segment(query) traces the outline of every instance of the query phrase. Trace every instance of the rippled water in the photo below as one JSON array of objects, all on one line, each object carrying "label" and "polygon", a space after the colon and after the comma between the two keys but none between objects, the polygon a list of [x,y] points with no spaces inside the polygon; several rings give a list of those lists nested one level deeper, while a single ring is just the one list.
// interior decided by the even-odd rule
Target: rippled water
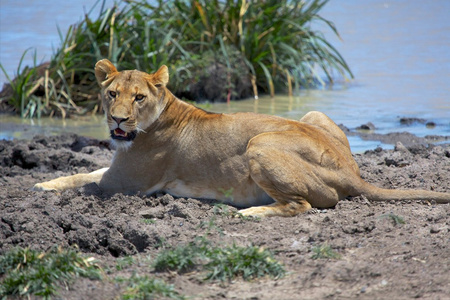
[{"label": "rippled water", "polygon": [[[348,0],[342,1],[332,0],[324,8],[322,16],[334,22],[340,32],[342,40],[337,39],[327,30],[326,35],[348,62],[356,78],[350,82],[341,83],[330,89],[302,91],[295,97],[278,96],[274,99],[263,97],[256,102],[252,99],[230,104],[213,104],[205,107],[210,110],[220,112],[251,111],[274,114],[297,119],[310,110],[319,110],[325,112],[336,122],[352,129],[370,121],[377,127],[376,132],[408,131],[419,136],[432,135],[450,135],[450,17],[450,1],[442,0],[427,1],[413,0],[380,1],[376,0]],[[92,1],[20,1],[2,0],[0,14],[0,62],[11,71],[16,67],[23,48],[38,47],[38,54],[49,59],[51,52],[51,43],[57,45],[58,37],[55,24],[71,20],[68,24],[78,21],[83,13],[82,6],[91,7]],[[104,127],[98,125],[99,119],[89,123],[89,117],[72,125],[54,122],[47,126],[45,120],[35,122],[37,132],[65,130],[106,138],[107,132],[101,133]],[[5,122],[25,122],[0,117],[0,138],[20,137],[25,138],[33,132],[23,132],[20,126],[16,126],[17,130],[12,132]],[[410,126],[400,125],[399,117],[422,118],[437,124],[432,130],[419,122]],[[380,143],[363,141],[356,138],[350,140],[353,152],[376,147]],[[55,3],[74,6],[54,11],[48,7]]]}]

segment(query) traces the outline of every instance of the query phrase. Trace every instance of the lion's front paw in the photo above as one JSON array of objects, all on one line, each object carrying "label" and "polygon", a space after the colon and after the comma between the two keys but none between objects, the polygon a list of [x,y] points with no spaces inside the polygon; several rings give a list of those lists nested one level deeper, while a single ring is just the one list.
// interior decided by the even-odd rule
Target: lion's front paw
[{"label": "lion's front paw", "polygon": [[305,212],[308,214],[318,214],[321,212],[316,208],[312,208],[308,210]]},{"label": "lion's front paw", "polygon": [[252,207],[245,209],[243,209],[239,210],[237,216],[250,217],[254,217],[259,218],[268,216],[269,210],[271,210],[266,207],[262,206],[258,207]]},{"label": "lion's front paw", "polygon": [[39,183],[35,184],[31,190],[34,191],[57,191],[57,189],[48,185],[49,184],[45,182],[43,183]]}]

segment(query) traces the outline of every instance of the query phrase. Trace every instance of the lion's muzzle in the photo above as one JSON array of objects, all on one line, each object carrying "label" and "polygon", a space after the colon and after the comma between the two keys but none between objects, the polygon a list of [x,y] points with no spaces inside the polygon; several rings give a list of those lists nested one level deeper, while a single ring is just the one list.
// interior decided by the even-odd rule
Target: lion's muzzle
[{"label": "lion's muzzle", "polygon": [[130,141],[134,140],[137,134],[137,131],[126,132],[119,128],[117,128],[115,129],[110,131],[111,138],[113,139],[126,141]]}]

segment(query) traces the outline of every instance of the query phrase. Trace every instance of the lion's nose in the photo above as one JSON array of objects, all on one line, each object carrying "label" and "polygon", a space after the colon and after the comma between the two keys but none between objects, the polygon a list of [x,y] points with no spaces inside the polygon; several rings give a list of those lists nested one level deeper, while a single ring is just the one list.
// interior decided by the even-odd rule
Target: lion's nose
[{"label": "lion's nose", "polygon": [[119,123],[124,122],[128,120],[130,118],[124,118],[112,116],[112,118],[117,124],[121,124]]}]

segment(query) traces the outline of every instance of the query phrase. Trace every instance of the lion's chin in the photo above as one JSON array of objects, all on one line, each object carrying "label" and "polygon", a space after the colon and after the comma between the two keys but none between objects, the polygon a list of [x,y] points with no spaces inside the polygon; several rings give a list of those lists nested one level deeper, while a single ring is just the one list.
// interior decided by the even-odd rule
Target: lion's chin
[{"label": "lion's chin", "polygon": [[118,128],[110,131],[112,145],[116,150],[120,150],[127,151],[131,146],[137,134],[137,131],[127,132],[124,131]]}]

